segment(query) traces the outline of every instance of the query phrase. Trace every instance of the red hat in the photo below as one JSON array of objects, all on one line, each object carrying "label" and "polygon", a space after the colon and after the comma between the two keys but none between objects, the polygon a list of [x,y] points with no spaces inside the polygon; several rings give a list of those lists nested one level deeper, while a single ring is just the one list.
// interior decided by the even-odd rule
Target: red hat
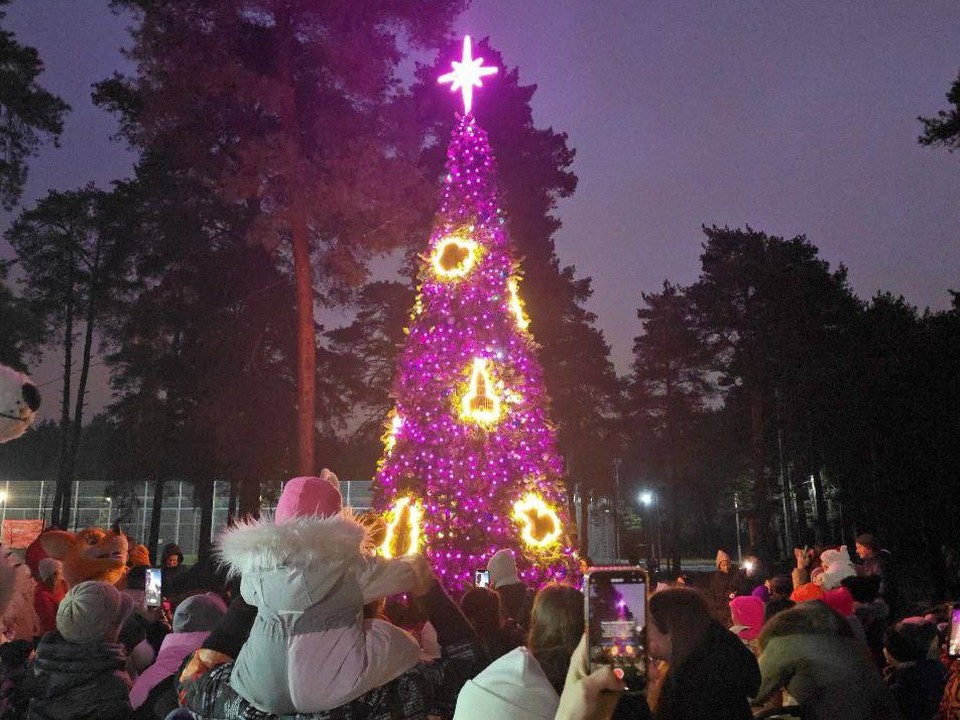
[{"label": "red hat", "polygon": [[846,587],[841,587],[836,589],[825,591],[823,597],[824,603],[844,617],[848,617],[854,614],[854,600],[852,595]]},{"label": "red hat", "polygon": [[342,507],[342,497],[338,488],[338,481],[335,475],[325,468],[319,477],[308,476],[293,478],[286,483],[277,505],[274,522],[281,524],[298,517],[309,517],[313,516],[328,517],[339,513]]}]

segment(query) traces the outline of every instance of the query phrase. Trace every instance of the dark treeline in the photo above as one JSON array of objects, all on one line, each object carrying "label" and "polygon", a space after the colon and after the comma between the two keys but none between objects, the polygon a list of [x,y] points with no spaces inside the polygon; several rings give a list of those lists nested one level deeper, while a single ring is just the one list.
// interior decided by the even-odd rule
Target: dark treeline
[{"label": "dark treeline", "polygon": [[[0,360],[26,369],[43,353],[63,358],[63,377],[45,388],[48,423],[0,452],[7,478],[59,480],[51,522],[65,521],[74,478],[158,482],[190,481],[207,515],[213,478],[230,483],[237,513],[257,513],[263,483],[330,466],[346,478],[370,478],[380,453],[393,370],[415,291],[413,267],[431,227],[452,113],[450,95],[433,80],[445,62],[419,67],[412,87],[402,85],[394,73],[407,47],[441,47],[443,59],[457,47],[447,33],[463,3],[453,0],[395,4],[389,19],[366,3],[263,3],[263,14],[239,14],[229,0],[121,0],[114,4],[136,18],[130,51],[137,73],[103,79],[93,97],[120,119],[122,140],[140,153],[133,178],[102,190],[92,186],[48,194],[23,212],[7,234],[20,266],[21,292],[13,292],[0,276]],[[476,110],[498,157],[502,204],[523,264],[525,301],[538,342],[569,480],[601,493],[613,492],[615,465],[628,501],[641,487],[656,488],[665,549],[672,558],[733,546],[734,494],[747,528],[742,543],[772,558],[787,543],[847,541],[855,530],[873,529],[895,549],[928,548],[931,569],[940,543],[954,543],[960,466],[960,304],[939,313],[921,312],[890,294],[863,300],[851,292],[843,266],[832,270],[807,238],[777,238],[751,228],[705,227],[699,280],[640,294],[633,366],[618,378],[605,340],[588,308],[592,281],[562,263],[555,253],[556,204],[575,191],[574,152],[563,133],[534,126],[530,103],[535,91],[484,41],[477,52],[502,70]],[[35,85],[40,60],[5,34],[26,64],[23,75],[43,110],[44,125],[20,124],[26,157],[46,133],[56,136],[67,108]],[[109,365],[114,400],[103,414],[85,419],[86,377],[95,361]],[[955,110],[924,122],[924,143],[952,148],[958,136]],[[405,258],[396,278],[371,280],[369,261],[388,252]],[[25,169],[21,162],[0,183],[7,204],[17,203]],[[317,308],[348,310],[355,319],[341,327],[326,328],[317,321]]]}]

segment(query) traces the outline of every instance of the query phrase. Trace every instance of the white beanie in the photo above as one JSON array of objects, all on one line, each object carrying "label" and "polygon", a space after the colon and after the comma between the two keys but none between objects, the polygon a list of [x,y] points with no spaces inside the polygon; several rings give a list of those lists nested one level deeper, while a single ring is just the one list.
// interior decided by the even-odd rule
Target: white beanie
[{"label": "white beanie", "polygon": [[519,582],[514,554],[511,549],[502,549],[494,554],[489,561],[487,566],[490,576],[490,582],[493,588],[511,584],[519,584]]},{"label": "white beanie", "polygon": [[474,720],[478,718],[492,718],[516,720],[552,720],[558,708],[559,697],[538,662],[526,648],[520,647],[499,658],[473,679],[466,682],[457,699],[454,720]]},{"label": "white beanie", "polygon": [[72,588],[62,600],[57,610],[56,625],[59,632],[67,641],[79,644],[97,642],[102,642],[118,631],[134,608],[134,602],[131,597],[104,582],[85,581]]},{"label": "white beanie", "polygon": [[719,569],[720,563],[724,561],[731,562],[730,556],[724,551],[721,548],[717,553],[715,564]]}]

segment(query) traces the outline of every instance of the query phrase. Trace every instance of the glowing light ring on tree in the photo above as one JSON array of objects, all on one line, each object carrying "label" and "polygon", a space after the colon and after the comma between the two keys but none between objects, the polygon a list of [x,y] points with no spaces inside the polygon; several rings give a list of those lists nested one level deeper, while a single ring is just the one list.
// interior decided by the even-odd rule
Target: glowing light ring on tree
[{"label": "glowing light ring on tree", "polygon": [[502,416],[502,403],[495,390],[494,381],[489,372],[487,359],[480,357],[474,359],[468,387],[461,400],[460,407],[460,417],[463,422],[477,424],[488,428],[498,423]]},{"label": "glowing light ring on tree", "polygon": [[530,322],[525,312],[522,301],[519,295],[519,279],[515,277],[508,278],[509,307],[518,327],[522,332],[528,329]]},{"label": "glowing light ring on tree", "polygon": [[[559,543],[563,533],[562,523],[556,510],[548,505],[544,499],[535,493],[529,493],[513,505],[513,517],[521,526],[521,537],[524,543],[532,549],[543,550]],[[541,534],[537,532],[538,526],[545,522],[550,527]]]},{"label": "glowing light ring on tree", "polygon": [[443,280],[459,280],[467,276],[477,264],[481,250],[480,244],[468,237],[465,231],[449,234],[438,242],[431,256],[432,267],[437,277]]},{"label": "glowing light ring on tree", "polygon": [[[387,559],[403,555],[412,555],[419,552],[423,514],[423,508],[421,503],[411,496],[405,496],[397,499],[392,507],[386,514],[386,531],[384,540],[380,547],[380,554]],[[401,541],[406,541],[406,549],[400,553],[396,552],[397,546]],[[403,529],[402,522],[405,516],[407,521],[407,528]]]}]

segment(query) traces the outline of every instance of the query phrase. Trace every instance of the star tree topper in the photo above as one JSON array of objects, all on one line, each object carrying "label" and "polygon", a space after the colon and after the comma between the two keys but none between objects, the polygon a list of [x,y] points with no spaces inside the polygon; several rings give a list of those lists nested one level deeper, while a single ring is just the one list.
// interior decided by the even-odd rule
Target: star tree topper
[{"label": "star tree topper", "polygon": [[497,73],[497,67],[483,67],[483,58],[472,58],[471,36],[465,35],[463,42],[463,53],[461,62],[452,61],[453,70],[439,77],[437,83],[451,83],[451,91],[461,90],[463,99],[465,115],[471,112],[474,87],[482,87],[482,77]]}]

